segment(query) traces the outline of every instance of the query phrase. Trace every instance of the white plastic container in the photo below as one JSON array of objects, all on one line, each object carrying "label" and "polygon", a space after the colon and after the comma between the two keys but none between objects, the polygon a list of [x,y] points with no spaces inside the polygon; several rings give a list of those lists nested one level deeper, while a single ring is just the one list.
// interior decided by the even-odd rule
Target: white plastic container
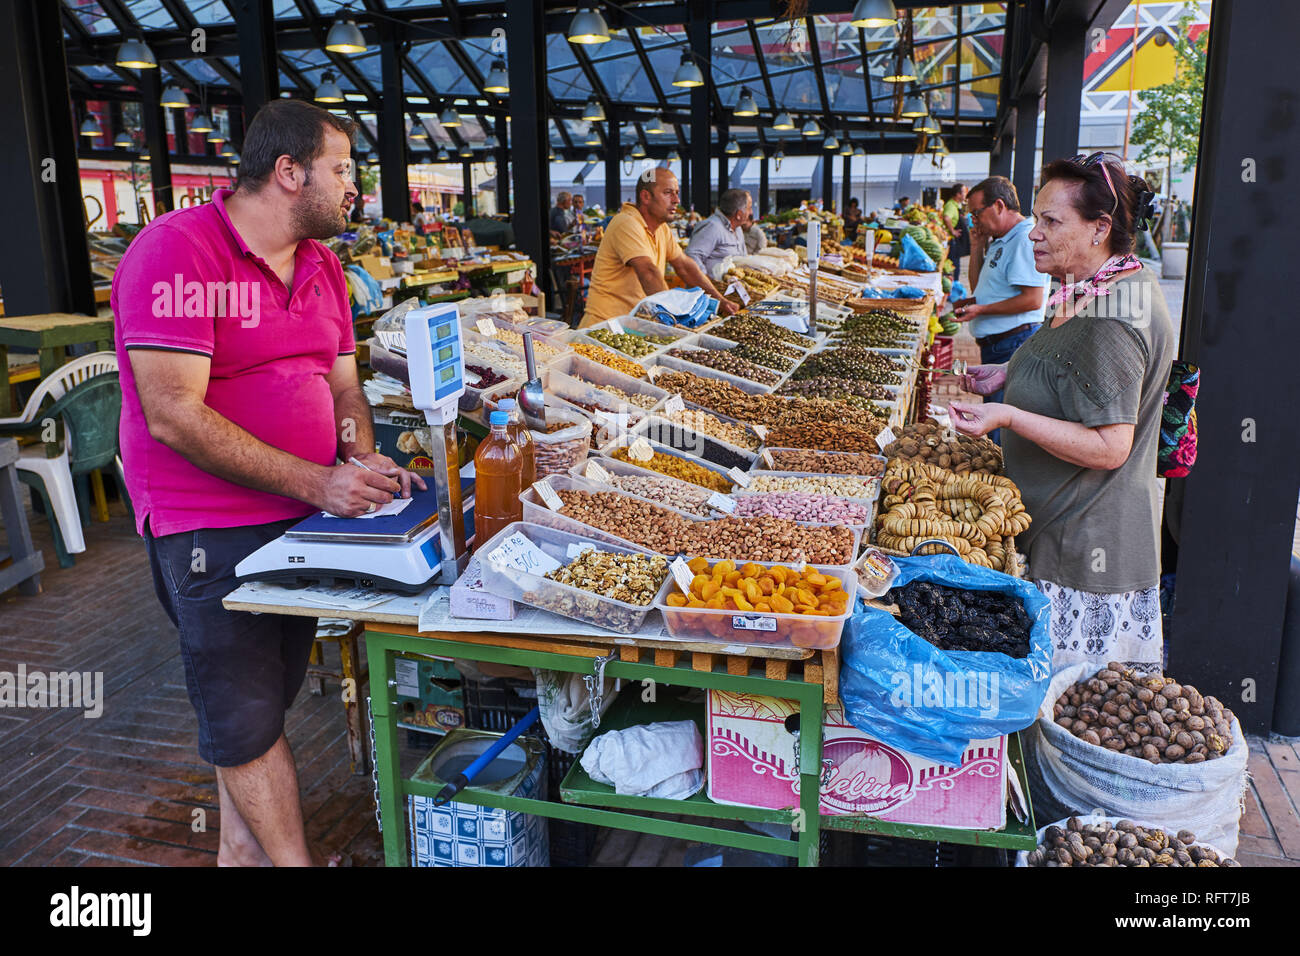
[{"label": "white plastic container", "polygon": [[[645,500],[654,505],[675,510],[689,518],[721,517],[729,513],[724,509],[708,506],[707,501],[714,494],[701,487],[664,474],[647,470],[630,463],[602,456],[598,456],[576,464],[570,471],[570,475],[584,482],[595,490],[611,491]],[[668,485],[679,491],[682,495],[701,502],[701,513],[697,514],[669,504],[654,500],[625,489],[617,484],[605,482],[592,477],[590,467],[594,462],[614,479],[631,478],[651,479]]]},{"label": "white plastic container", "polygon": [[594,547],[602,551],[652,556],[652,552],[626,543],[616,544],[523,521],[509,524],[477,551],[481,564],[484,589],[495,594],[599,627],[622,633],[633,633],[639,630],[645,618],[664,596],[673,576],[666,571],[654,599],[646,605],[632,604],[548,579],[544,575],[525,572],[508,565],[499,565],[492,560],[494,550],[517,534],[562,567],[573,561],[583,547]]},{"label": "white plastic container", "polygon": [[[647,437],[646,441],[656,453],[676,457],[703,467],[716,474],[726,483],[725,489],[698,486],[727,495],[735,484],[728,474],[728,469],[709,461],[660,443]],[[615,439],[599,449],[599,455],[618,461],[614,456],[614,452],[620,448],[629,446],[636,437],[646,437],[638,434],[626,434]],[[652,474],[662,474],[653,469],[646,468],[642,469]]]},{"label": "white plastic container", "polygon": [[[755,364],[757,368],[770,373],[773,378],[772,382],[763,382],[714,369],[708,366],[693,362],[686,358],[671,355],[666,352],[656,358],[657,363],[670,367],[679,367],[685,370],[730,382],[739,386],[743,382],[757,384],[769,391],[779,386],[786,376],[787,372],[779,371]],[[736,343],[731,343],[726,340],[715,340],[720,344],[715,347],[702,344],[710,337],[700,336],[695,344],[683,347],[684,354],[689,355],[696,350],[704,352],[724,350],[728,351],[736,347]]]},{"label": "white plastic container", "polygon": [[[757,470],[750,473],[751,483],[745,490],[753,493],[764,492],[780,492],[802,490],[812,493],[831,494],[836,496],[875,501],[878,496],[881,476],[829,475],[820,473],[775,471],[771,470]],[[846,491],[821,491],[809,489],[797,489],[778,486],[781,479],[803,479],[801,478],[818,479],[844,480],[836,482],[842,486],[852,482],[861,483],[861,489],[849,495]]]},{"label": "white plastic container", "polygon": [[[879,474],[883,474],[887,461],[884,456],[861,452],[842,452],[825,450],[771,447],[765,447],[760,450],[752,471],[756,474],[761,472],[794,473],[789,469],[783,467],[779,456],[783,453],[797,453],[814,456],[828,461],[850,459],[854,461],[853,467],[859,467],[855,459],[866,453],[879,467]],[[848,476],[859,475],[861,472],[806,471],[799,474],[819,474],[832,475],[843,474]]]},{"label": "white plastic container", "polygon": [[[654,321],[625,316],[599,323],[579,330],[582,337],[596,345],[638,362],[651,359],[694,335],[694,330],[688,330],[662,324]],[[656,344],[654,350],[641,356],[635,356],[593,338],[590,333],[594,330],[601,329],[612,331],[611,322],[618,322],[625,333],[644,336],[651,335],[671,338],[675,341],[664,344]]]},{"label": "white plastic container", "polygon": [[[565,356],[540,373],[545,391],[549,373],[559,373],[591,387],[600,388],[612,386],[629,395],[645,396],[649,399],[653,398],[654,402],[646,406],[647,410],[655,409],[669,396],[666,391],[655,386],[646,379],[634,378],[600,363],[574,353]],[[623,400],[610,391],[615,400]]]}]

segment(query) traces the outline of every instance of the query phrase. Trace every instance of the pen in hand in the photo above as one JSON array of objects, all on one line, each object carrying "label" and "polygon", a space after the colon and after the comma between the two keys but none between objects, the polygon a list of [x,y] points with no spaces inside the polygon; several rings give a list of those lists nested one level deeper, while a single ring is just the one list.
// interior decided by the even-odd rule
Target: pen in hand
[{"label": "pen in hand", "polygon": [[[377,473],[374,469],[370,468],[359,460],[354,455],[348,458],[348,462],[357,466],[365,470]],[[400,491],[394,496],[399,498],[403,496]]]}]

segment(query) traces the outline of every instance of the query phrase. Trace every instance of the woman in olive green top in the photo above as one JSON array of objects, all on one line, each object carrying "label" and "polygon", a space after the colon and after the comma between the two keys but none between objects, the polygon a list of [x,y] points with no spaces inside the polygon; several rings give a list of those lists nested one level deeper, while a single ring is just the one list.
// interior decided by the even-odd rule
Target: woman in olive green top
[{"label": "woman in olive green top", "polygon": [[1151,194],[1144,180],[1126,175],[1121,163],[1096,153],[1086,159],[1060,160],[1046,166],[1034,207],[1035,227],[1030,233],[1037,270],[1051,274],[1062,285],[1049,301],[1049,318],[1005,366],[975,366],[962,381],[966,390],[987,395],[1005,386],[1005,402],[979,405],[951,402],[953,428],[975,436],[1002,427],[1006,475],[1018,484],[1033,525],[1016,542],[1028,555],[1030,576],[1050,600],[1055,669],[1083,660],[1161,663],[1163,648],[1158,592],[1161,503],[1156,460],[1165,388],[1172,360],[1173,336],[1168,310],[1155,278],[1132,254],[1137,225],[1150,214]]}]

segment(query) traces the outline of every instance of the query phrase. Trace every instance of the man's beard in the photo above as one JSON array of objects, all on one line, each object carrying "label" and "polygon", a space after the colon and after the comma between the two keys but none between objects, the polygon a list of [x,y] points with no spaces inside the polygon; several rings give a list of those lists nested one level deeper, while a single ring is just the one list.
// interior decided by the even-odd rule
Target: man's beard
[{"label": "man's beard", "polygon": [[293,208],[291,215],[295,235],[300,239],[313,239],[322,240],[335,237],[347,228],[347,218],[341,207],[330,202],[319,190],[311,188],[309,178],[304,184],[304,191],[300,199]]}]

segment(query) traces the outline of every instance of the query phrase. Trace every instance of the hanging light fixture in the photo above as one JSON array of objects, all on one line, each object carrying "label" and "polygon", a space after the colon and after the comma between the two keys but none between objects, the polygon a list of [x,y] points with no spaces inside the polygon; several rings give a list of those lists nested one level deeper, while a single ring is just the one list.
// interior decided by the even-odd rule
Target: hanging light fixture
[{"label": "hanging light fixture", "polygon": [[589,128],[583,143],[585,145],[597,146],[602,145],[602,140],[599,134],[599,130],[597,125],[593,123]]},{"label": "hanging light fixture", "polygon": [[566,33],[569,42],[580,44],[597,44],[607,42],[611,40],[609,28],[602,15],[595,8],[590,6],[577,12],[572,20]]},{"label": "hanging light fixture", "polygon": [[928,115],[916,118],[913,125],[913,131],[918,133],[933,134],[941,132],[941,129],[938,123],[932,116]]},{"label": "hanging light fixture", "polygon": [[148,146],[145,145],[137,158],[142,162],[147,162],[151,160],[151,154]]},{"label": "hanging light fixture", "polygon": [[346,54],[357,54],[366,52],[367,46],[364,36],[354,20],[350,19],[345,20],[341,12],[328,32],[325,47],[327,51]]},{"label": "hanging light fixture", "polygon": [[445,147],[440,147],[435,157],[437,162],[446,162],[449,158],[449,154]]},{"label": "hanging light fixture", "polygon": [[115,61],[115,66],[132,69],[149,69],[158,67],[157,61],[151,50],[142,39],[128,39],[119,46]]},{"label": "hanging light fixture", "polygon": [[505,94],[509,92],[509,81],[505,63],[503,59],[496,59],[492,63],[484,84],[484,91],[496,94]]},{"label": "hanging light fixture", "polygon": [[458,149],[458,156],[462,158],[473,158],[473,151],[469,144],[465,143]]},{"label": "hanging light fixture", "polygon": [[723,151],[728,155],[739,155],[741,151],[738,141],[733,136],[727,143]]},{"label": "hanging light fixture", "polygon": [[367,165],[372,166],[376,166],[380,164],[379,156],[374,152],[370,152],[367,157]]},{"label": "hanging light fixture", "polygon": [[489,133],[486,137],[483,146],[484,150],[496,150],[501,147],[497,138],[494,134]]},{"label": "hanging light fixture", "polygon": [[911,82],[917,79],[916,69],[911,56],[903,56],[896,69],[888,70],[881,80],[890,83],[898,83]]},{"label": "hanging light fixture", "polygon": [[758,108],[751,92],[747,87],[742,87],[737,104],[733,112],[735,117],[748,117],[758,115]]},{"label": "hanging light fixture", "polygon": [[851,143],[846,139],[842,144],[839,151],[841,156],[849,157],[855,154]]},{"label": "hanging light fixture", "polygon": [[631,148],[630,152],[633,159],[639,160],[647,158],[647,152],[643,144],[638,140]]},{"label": "hanging light fixture", "polygon": [[323,73],[321,82],[317,87],[314,94],[314,101],[324,103],[338,103],[344,101],[344,96],[337,82],[333,72],[328,70]]},{"label": "hanging light fixture", "polygon": [[920,96],[914,93],[905,98],[900,115],[903,118],[912,118],[923,117],[928,114],[928,110],[924,102]]},{"label": "hanging light fixture", "polygon": [[672,150],[667,158],[668,164],[676,163],[681,164],[681,157],[679,152],[675,150]]},{"label": "hanging light fixture", "polygon": [[463,123],[458,112],[454,107],[448,106],[439,114],[439,124],[446,128],[460,127]]},{"label": "hanging light fixture", "polygon": [[418,140],[426,140],[430,137],[424,126],[422,121],[417,118],[413,120],[411,129],[409,133],[410,138]]},{"label": "hanging light fixture", "polygon": [[201,108],[189,123],[189,131],[193,133],[209,133],[215,128],[207,114]]},{"label": "hanging light fixture", "polygon": [[657,113],[648,123],[644,125],[644,132],[648,135],[662,135],[665,131],[663,125],[661,116]]},{"label": "hanging light fixture", "polygon": [[598,155],[594,152],[589,152],[585,158],[585,162],[589,164],[596,164],[600,161]]},{"label": "hanging light fixture", "polygon": [[191,104],[188,96],[182,88],[173,83],[168,85],[164,90],[159,104],[168,108],[186,108]]},{"label": "hanging light fixture", "polygon": [[758,160],[762,160],[766,157],[764,151],[760,146],[751,152],[751,159]]},{"label": "hanging light fixture", "polygon": [[772,157],[774,161],[776,170],[779,171],[782,163],[785,159],[785,155],[782,148],[778,147]]},{"label": "hanging light fixture", "polygon": [[130,149],[134,146],[134,142],[130,134],[125,131],[121,131],[115,138],[113,142],[114,148],[125,149]]},{"label": "hanging light fixture", "polygon": [[685,88],[692,88],[704,85],[705,79],[700,69],[695,63],[689,51],[683,51],[680,64],[671,82],[673,86]]},{"label": "hanging light fixture", "polygon": [[238,165],[241,161],[241,157],[239,153],[235,151],[228,157],[229,161],[232,165]]},{"label": "hanging light fixture", "polygon": [[811,137],[820,135],[821,129],[816,120],[809,118],[804,124],[802,128],[802,135],[806,137]]},{"label": "hanging light fixture", "polygon": [[557,162],[557,157],[553,147],[550,147],[548,153],[548,161],[553,162]]},{"label": "hanging light fixture", "polygon": [[787,112],[779,112],[775,118],[772,125],[772,130],[794,130],[795,124]]},{"label": "hanging light fixture", "polygon": [[215,129],[207,134],[206,141],[210,143],[219,144],[225,142],[225,136],[219,129]]},{"label": "hanging light fixture", "polygon": [[96,120],[92,117],[88,117],[82,124],[80,128],[80,135],[88,137],[97,137],[101,135],[101,130]]},{"label": "hanging light fixture", "polygon": [[219,156],[228,158],[236,154],[232,144],[226,144],[218,153]]},{"label": "hanging light fixture", "polygon": [[890,0],[859,0],[855,7],[850,19],[850,25],[857,28],[874,28],[892,26],[898,22],[898,15],[894,3]]},{"label": "hanging light fixture", "polygon": [[835,150],[839,149],[839,143],[837,138],[832,134],[826,137],[823,143],[823,148],[827,150]]},{"label": "hanging light fixture", "polygon": [[867,153],[864,147],[860,146],[856,146],[852,154],[856,157],[866,157]]},{"label": "hanging light fixture", "polygon": [[587,101],[583,109],[582,118],[584,121],[591,122],[606,121],[606,116],[605,111],[597,98],[593,95]]}]

